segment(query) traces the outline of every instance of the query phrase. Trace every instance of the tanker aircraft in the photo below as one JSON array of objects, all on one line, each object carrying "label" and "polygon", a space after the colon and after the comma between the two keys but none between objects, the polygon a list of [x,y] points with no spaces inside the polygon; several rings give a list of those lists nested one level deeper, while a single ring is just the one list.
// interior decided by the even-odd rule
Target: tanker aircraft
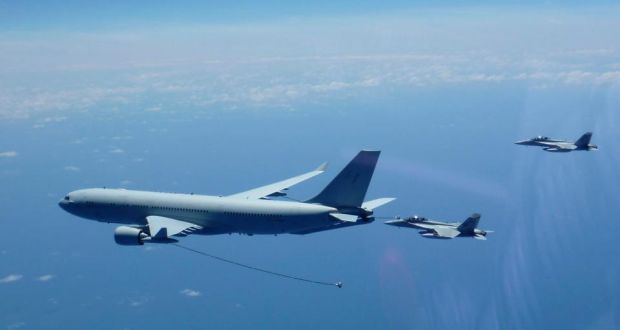
[{"label": "tanker aircraft", "polygon": [[369,223],[374,221],[373,210],[394,200],[394,198],[382,198],[363,201],[381,151],[363,151],[359,152],[337,176],[317,196],[302,202],[286,201],[273,198],[285,196],[289,188],[324,172],[326,164],[310,172],[268,185],[227,196],[214,196],[101,188],[82,189],[70,192],[58,203],[61,208],[76,216],[101,222],[123,224],[114,231],[114,240],[121,245],[141,245],[145,243],[177,243],[177,238],[191,234],[209,235],[238,233],[250,235],[259,234],[306,234]]}]

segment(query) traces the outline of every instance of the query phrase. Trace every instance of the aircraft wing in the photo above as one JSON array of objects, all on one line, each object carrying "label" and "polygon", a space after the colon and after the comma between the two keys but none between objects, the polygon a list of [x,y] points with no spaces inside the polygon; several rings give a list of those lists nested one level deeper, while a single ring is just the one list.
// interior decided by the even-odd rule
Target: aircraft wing
[{"label": "aircraft wing", "polygon": [[333,219],[340,221],[349,222],[356,222],[359,218],[359,216],[355,215],[346,214],[340,213],[330,213],[330,217]]},{"label": "aircraft wing", "polygon": [[573,145],[567,145],[557,144],[553,144],[555,145],[551,145],[547,148],[558,149],[566,150],[573,149],[572,146]]},{"label": "aircraft wing", "polygon": [[412,222],[414,223],[410,223],[418,228],[425,229],[433,230],[438,227],[437,226],[432,224],[426,224],[423,222]]},{"label": "aircraft wing", "polygon": [[282,196],[287,195],[283,191],[297,184],[307,180],[324,172],[327,167],[327,163],[324,163],[315,170],[284,180],[271,184],[253,189],[227,196],[227,197],[245,199],[265,199],[272,197]]},{"label": "aircraft wing", "polygon": [[346,221],[338,222],[334,221],[333,223],[323,226],[316,228],[307,229],[303,230],[292,232],[289,234],[300,235],[304,235],[309,234],[326,231],[346,227],[358,225],[358,223],[354,222],[344,222]]},{"label": "aircraft wing", "polygon": [[432,229],[437,235],[438,236],[448,238],[452,238],[456,237],[461,233],[457,230],[449,227],[436,227]]},{"label": "aircraft wing", "polygon": [[186,236],[197,230],[201,230],[203,227],[195,224],[182,221],[170,218],[158,216],[147,216],[146,219],[148,223],[150,234],[151,232],[151,237],[158,239],[166,239],[171,236]]},{"label": "aircraft wing", "polygon": [[558,142],[549,142],[547,143],[545,142],[540,143],[544,145],[546,150],[571,150],[575,148],[575,147],[572,143]]}]

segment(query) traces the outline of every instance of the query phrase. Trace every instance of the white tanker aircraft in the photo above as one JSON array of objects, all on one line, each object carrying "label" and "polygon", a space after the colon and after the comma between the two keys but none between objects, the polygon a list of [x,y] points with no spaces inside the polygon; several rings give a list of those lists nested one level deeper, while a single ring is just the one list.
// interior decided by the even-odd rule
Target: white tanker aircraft
[{"label": "white tanker aircraft", "polygon": [[214,196],[98,188],[77,190],[69,193],[59,202],[59,206],[66,211],[79,217],[102,222],[123,224],[114,231],[115,242],[121,245],[141,245],[145,243],[177,243],[177,238],[191,234],[208,235],[238,233],[250,235],[259,234],[306,234],[373,222],[373,210],[394,200],[394,198],[381,198],[364,202],[365,196],[381,151],[361,151],[318,195],[304,202],[277,200],[272,198],[286,195],[288,188],[324,172],[326,168],[326,163],[313,171],[272,184],[227,196]]}]

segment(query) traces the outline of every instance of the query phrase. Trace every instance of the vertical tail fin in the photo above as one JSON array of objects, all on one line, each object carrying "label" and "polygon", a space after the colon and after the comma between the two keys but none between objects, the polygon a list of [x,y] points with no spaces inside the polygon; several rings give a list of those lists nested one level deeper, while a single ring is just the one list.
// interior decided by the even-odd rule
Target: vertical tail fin
[{"label": "vertical tail fin", "polygon": [[473,234],[475,229],[477,228],[481,215],[477,213],[474,213],[462,223],[459,225],[457,229],[462,233]]},{"label": "vertical tail fin", "polygon": [[584,134],[575,142],[575,144],[576,146],[581,147],[587,147],[590,142],[592,136],[592,132],[588,132]]},{"label": "vertical tail fin", "polygon": [[365,196],[381,151],[366,151],[364,150],[359,152],[339,174],[315,197],[306,202],[317,203],[330,206],[339,207],[361,207]]}]

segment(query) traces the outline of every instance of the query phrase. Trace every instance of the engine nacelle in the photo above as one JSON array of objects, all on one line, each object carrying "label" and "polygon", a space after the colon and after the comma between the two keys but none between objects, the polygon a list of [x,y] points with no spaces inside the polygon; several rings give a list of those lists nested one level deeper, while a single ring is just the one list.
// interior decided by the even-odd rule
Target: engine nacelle
[{"label": "engine nacelle", "polygon": [[114,236],[115,242],[120,245],[144,245],[144,240],[147,240],[151,237],[146,233],[145,233],[143,229],[135,227],[125,226],[120,226],[115,229]]}]

